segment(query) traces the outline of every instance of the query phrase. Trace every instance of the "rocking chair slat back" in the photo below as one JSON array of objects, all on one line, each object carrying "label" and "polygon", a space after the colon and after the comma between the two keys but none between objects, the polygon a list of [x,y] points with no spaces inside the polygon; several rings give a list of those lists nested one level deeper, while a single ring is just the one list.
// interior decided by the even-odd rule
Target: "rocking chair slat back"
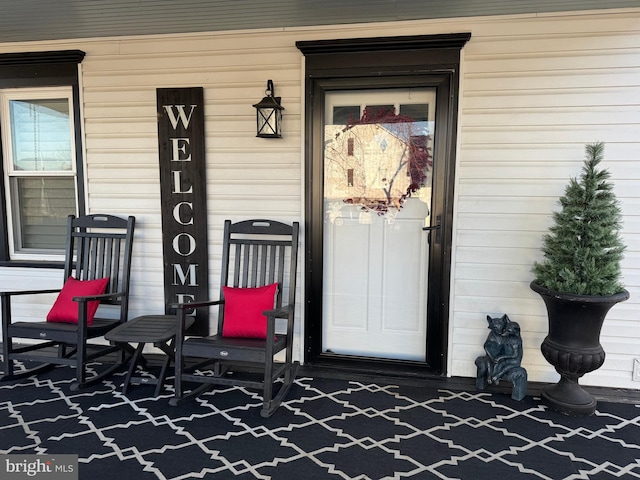
[{"label": "rocking chair slat back", "polygon": [[[193,303],[177,304],[178,330],[176,341],[175,397],[169,402],[173,405],[178,405],[187,399],[198,395],[213,385],[234,385],[263,389],[263,407],[260,413],[265,417],[270,415],[277,409],[293,383],[299,362],[293,360],[293,346],[299,225],[297,221],[290,225],[270,220],[250,220],[233,223],[228,219],[224,225],[220,294],[220,299]],[[263,311],[267,331],[266,338],[223,336],[225,311],[224,287],[253,288],[274,284],[278,284],[274,308]],[[200,308],[218,304],[218,334],[202,338],[188,337],[185,333],[184,321],[188,310],[193,308]],[[244,379],[245,370],[263,371],[262,380]],[[197,361],[198,372],[192,373],[186,366],[186,359]],[[202,383],[200,387],[184,392],[184,383]],[[284,360],[277,358],[279,352],[284,352]]]},{"label": "rocking chair slat back", "polygon": [[[291,255],[297,255],[297,245],[291,248],[291,240],[280,241],[276,239],[260,240],[249,238],[234,238],[233,234],[245,234],[247,228],[230,230],[229,248],[225,248],[223,252],[222,278],[220,295],[223,299],[222,286],[231,286],[237,288],[254,288],[275,283],[279,285],[274,308],[280,308],[283,304],[283,297],[288,299],[288,304],[295,304],[295,272],[287,272],[286,268],[291,262]],[[219,305],[219,333],[221,333],[224,316],[224,305]],[[233,268],[228,268],[229,262],[233,262]],[[294,285],[289,284],[288,279],[293,279]],[[284,297],[283,295],[285,288],[288,295]],[[274,231],[280,232],[280,228]]]},{"label": "rocking chair slat back", "polygon": [[[11,313],[11,296],[23,295],[53,294],[58,290],[41,290],[0,292],[0,302],[2,306],[2,331],[3,337],[2,350],[4,375],[0,380],[7,380],[36,374],[58,365],[70,365],[75,367],[76,379],[71,386],[72,391],[97,382],[119,369],[124,361],[124,352],[119,347],[100,343],[89,344],[88,340],[104,336],[107,332],[126,321],[128,317],[129,288],[133,235],[136,219],[132,216],[125,219],[109,215],[99,215],[68,216],[63,281],[71,277],[84,281],[109,277],[109,281],[104,294],[100,296],[102,304],[107,304],[112,312],[107,316],[103,316],[100,309],[90,323],[87,314],[88,296],[76,298],[78,315],[62,323],[44,321],[13,321]],[[102,372],[88,377],[87,362],[118,351],[119,362],[104,368]],[[14,362],[35,362],[36,366],[16,373]],[[27,339],[24,346],[20,343],[22,339]]]},{"label": "rocking chair slat back", "polygon": [[[69,218],[69,229],[73,231],[68,240],[67,251],[69,252],[65,266],[65,278],[72,276],[81,280],[87,280],[99,278],[110,278],[105,293],[112,293],[121,292],[125,295],[104,299],[102,303],[114,305],[120,305],[128,301],[131,254],[131,239],[132,233],[127,231],[127,219],[106,215],[94,215],[80,218]],[[120,312],[126,320],[127,310],[126,306]],[[114,229],[122,229],[122,233],[113,233]],[[123,252],[123,248],[128,250]]]}]

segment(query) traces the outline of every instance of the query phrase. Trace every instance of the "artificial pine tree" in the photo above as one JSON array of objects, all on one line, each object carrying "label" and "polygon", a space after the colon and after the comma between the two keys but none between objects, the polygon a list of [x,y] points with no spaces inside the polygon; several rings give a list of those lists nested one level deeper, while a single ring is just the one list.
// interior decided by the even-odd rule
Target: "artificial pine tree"
[{"label": "artificial pine tree", "polygon": [[580,179],[572,178],[566,188],[565,193],[559,200],[561,210],[553,213],[553,224],[543,239],[544,261],[535,262],[533,268],[536,283],[548,289],[570,294],[603,296],[618,293],[624,289],[621,279],[620,263],[625,247],[620,235],[622,214],[618,201],[614,193],[608,170],[597,168],[603,157],[604,143],[586,145],[586,157]]}]

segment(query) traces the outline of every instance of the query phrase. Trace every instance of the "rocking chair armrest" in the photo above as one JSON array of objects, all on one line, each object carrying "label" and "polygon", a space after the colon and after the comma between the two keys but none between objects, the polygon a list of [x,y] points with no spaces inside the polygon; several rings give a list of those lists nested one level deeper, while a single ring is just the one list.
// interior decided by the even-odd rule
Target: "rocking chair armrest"
[{"label": "rocking chair armrest", "polygon": [[208,300],[204,301],[192,302],[179,303],[175,303],[169,304],[169,308],[179,310],[188,310],[208,306],[218,305],[224,303],[224,300]]},{"label": "rocking chair armrest", "polygon": [[43,294],[58,293],[62,289],[58,288],[56,289],[33,290],[11,291],[4,291],[0,292],[0,297],[8,297],[18,295],[28,295]]},{"label": "rocking chair armrest", "polygon": [[80,302],[99,301],[109,299],[113,299],[124,296],[124,292],[113,292],[111,293],[99,294],[95,295],[83,296],[78,296],[71,298],[75,302]]},{"label": "rocking chair armrest", "polygon": [[287,318],[289,314],[293,309],[293,305],[288,305],[278,308],[270,310],[266,310],[262,312],[264,316],[270,317],[281,318]]},{"label": "rocking chair armrest", "polygon": [[187,319],[187,312],[188,312],[197,308],[216,305],[223,304],[225,300],[219,299],[221,300],[208,300],[196,302],[174,303],[169,304],[168,307],[176,311],[177,326],[176,341],[178,344],[178,348],[181,348],[181,343],[184,339],[187,328],[189,327]]}]

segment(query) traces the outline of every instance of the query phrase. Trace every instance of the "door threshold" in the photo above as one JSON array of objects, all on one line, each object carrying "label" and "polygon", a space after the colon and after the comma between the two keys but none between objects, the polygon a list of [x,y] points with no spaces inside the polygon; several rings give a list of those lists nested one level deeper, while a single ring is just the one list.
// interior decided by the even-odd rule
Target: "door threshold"
[{"label": "door threshold", "polygon": [[329,354],[323,354],[319,359],[304,364],[300,368],[302,374],[307,373],[311,376],[333,378],[352,379],[356,376],[364,380],[373,380],[380,381],[383,377],[397,383],[405,383],[410,384],[414,383],[424,384],[425,379],[440,383],[447,378],[440,374],[424,362],[407,361]]}]

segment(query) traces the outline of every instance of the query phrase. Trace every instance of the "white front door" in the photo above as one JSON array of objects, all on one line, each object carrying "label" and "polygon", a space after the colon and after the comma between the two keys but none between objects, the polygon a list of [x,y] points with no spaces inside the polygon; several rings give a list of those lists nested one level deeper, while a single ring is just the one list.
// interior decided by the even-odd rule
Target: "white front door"
[{"label": "white front door", "polygon": [[430,232],[422,230],[432,224],[430,216],[433,176],[433,144],[435,125],[436,88],[404,88],[394,89],[330,91],[326,93],[324,119],[324,184],[323,285],[323,353],[417,361],[426,361],[427,289]]}]

